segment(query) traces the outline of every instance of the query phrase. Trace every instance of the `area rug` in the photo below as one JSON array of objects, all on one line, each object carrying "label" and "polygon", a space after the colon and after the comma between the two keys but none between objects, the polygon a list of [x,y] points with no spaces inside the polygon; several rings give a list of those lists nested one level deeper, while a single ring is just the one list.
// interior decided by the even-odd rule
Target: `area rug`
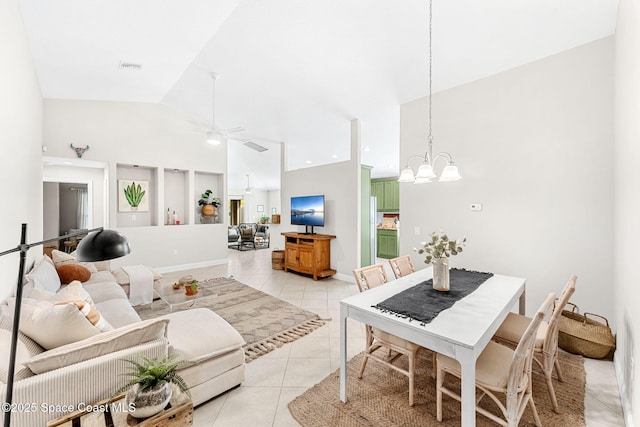
[{"label": "area rug", "polygon": [[[268,353],[285,344],[297,340],[327,323],[316,314],[303,309],[251,287],[243,284],[230,277],[209,279],[201,282],[201,286],[208,286],[218,296],[201,299],[174,307],[174,311],[183,310],[200,307],[211,309],[232,325],[242,336],[246,342],[244,349],[247,362]],[[157,317],[169,313],[169,306],[161,300],[155,300],[152,304],[136,307],[137,312],[143,320]]]},{"label": "area rug", "polygon": [[[436,421],[435,380],[431,378],[432,352],[423,349],[419,354],[416,376],[416,387],[413,407],[408,406],[408,377],[371,360],[368,364],[362,379],[357,378],[363,352],[348,362],[347,403],[339,401],[339,369],[288,404],[292,416],[304,427],[326,427],[330,426],[351,427],[377,426],[381,427],[414,426],[427,426],[440,427],[460,425],[460,403],[443,395],[443,422]],[[562,352],[560,356],[560,362],[566,382],[560,383],[553,379],[561,414],[553,413],[544,378],[541,374],[534,374],[533,395],[543,426],[585,426],[584,413],[584,400],[586,376],[582,357]],[[519,426],[534,426],[532,411],[526,408]],[[486,397],[481,402],[484,407],[499,415],[497,406]],[[477,426],[495,426],[494,422],[477,415]],[[456,380],[449,374],[446,381],[455,387]],[[396,364],[406,363],[406,358],[402,357]]]}]

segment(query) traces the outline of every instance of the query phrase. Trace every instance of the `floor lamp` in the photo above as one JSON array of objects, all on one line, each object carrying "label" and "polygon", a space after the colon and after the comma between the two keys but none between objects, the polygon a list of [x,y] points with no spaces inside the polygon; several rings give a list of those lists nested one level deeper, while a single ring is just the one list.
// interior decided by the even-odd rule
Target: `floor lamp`
[{"label": "floor lamp", "polygon": [[20,244],[14,248],[0,253],[0,257],[15,252],[20,252],[20,258],[17,287],[16,292],[11,344],[6,393],[4,417],[4,427],[10,426],[15,364],[21,307],[22,302],[23,282],[26,258],[26,254],[30,248],[48,243],[56,242],[71,237],[76,237],[88,234],[80,240],[76,252],[76,256],[79,261],[102,261],[121,257],[130,253],[130,247],[126,237],[114,230],[105,230],[101,227],[89,230],[83,230],[62,235],[58,237],[34,243],[26,244],[27,223],[22,225]]}]

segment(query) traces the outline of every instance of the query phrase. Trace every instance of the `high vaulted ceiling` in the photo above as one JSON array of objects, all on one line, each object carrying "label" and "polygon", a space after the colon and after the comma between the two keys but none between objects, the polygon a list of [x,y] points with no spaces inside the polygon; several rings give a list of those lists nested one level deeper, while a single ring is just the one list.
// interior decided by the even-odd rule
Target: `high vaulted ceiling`
[{"label": "high vaulted ceiling", "polygon": [[[399,172],[399,105],[428,94],[428,0],[387,1],[383,0],[108,0],[20,0],[24,19],[44,98],[160,102],[189,115],[196,122],[212,126],[212,71],[217,71],[215,123],[220,128],[242,127],[247,130],[233,135],[276,149],[281,141],[287,143],[289,168],[298,168],[344,160],[349,158],[350,121],[355,118],[362,120],[363,163],[373,165],[373,177],[392,176]],[[611,35],[615,30],[618,0],[433,0],[433,92],[472,81]],[[248,173],[255,188],[278,188],[279,169],[262,173],[248,161],[229,165],[230,187],[245,188]],[[142,64],[142,70],[121,69],[120,62]],[[203,132],[203,127],[185,125],[185,132]],[[231,141],[229,150],[246,150],[244,145]],[[240,151],[230,157],[245,158]],[[269,163],[278,157],[270,153]]]}]

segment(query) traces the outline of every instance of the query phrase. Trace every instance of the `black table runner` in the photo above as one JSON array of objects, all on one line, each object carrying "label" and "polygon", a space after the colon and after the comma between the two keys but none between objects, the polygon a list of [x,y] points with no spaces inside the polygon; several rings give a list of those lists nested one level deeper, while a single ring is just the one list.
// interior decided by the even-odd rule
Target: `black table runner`
[{"label": "black table runner", "polygon": [[493,273],[487,273],[471,271],[460,269],[450,269],[450,290],[446,292],[434,290],[432,279],[420,283],[399,293],[371,307],[379,309],[386,313],[392,313],[400,317],[420,321],[423,325],[430,322],[442,311],[451,307],[456,302],[476,290],[480,285],[493,276]]}]

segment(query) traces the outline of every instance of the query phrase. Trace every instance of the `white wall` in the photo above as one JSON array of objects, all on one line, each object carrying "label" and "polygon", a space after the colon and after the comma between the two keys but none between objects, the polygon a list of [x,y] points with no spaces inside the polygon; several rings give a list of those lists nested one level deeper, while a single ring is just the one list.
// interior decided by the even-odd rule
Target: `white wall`
[{"label": "white wall", "polygon": [[[434,152],[447,151],[453,155],[463,177],[463,181],[420,185],[400,184],[401,253],[408,253],[431,233],[441,227],[452,237],[467,236],[468,244],[464,252],[451,260],[454,266],[527,278],[527,312],[532,314],[549,292],[559,292],[571,274],[578,275],[577,290],[572,299],[584,310],[599,313],[613,320],[613,208],[612,104],[613,100],[613,38],[609,37],[500,74],[435,94],[433,98]],[[427,97],[401,106],[401,160],[426,151],[427,129]],[[482,203],[483,210],[475,213],[470,210],[470,203]],[[417,267],[424,267],[423,258],[416,255],[414,260]]]},{"label": "white wall", "polygon": [[[336,277],[344,280],[353,281],[352,270],[358,266],[359,260],[358,248],[359,244],[359,215],[360,203],[359,190],[360,168],[360,151],[359,134],[355,135],[354,127],[360,128],[355,119],[352,126],[351,160],[337,163],[289,171],[283,171],[281,177],[281,198],[282,202],[281,225],[272,229],[272,246],[283,248],[283,240],[275,238],[274,231],[285,232],[304,232],[304,227],[292,225],[290,221],[291,213],[290,198],[294,196],[319,195],[325,194],[325,227],[315,227],[315,233],[326,234],[337,236],[331,242],[331,268],[336,269],[337,273]],[[285,165],[286,161],[281,162]]]},{"label": "white wall", "polygon": [[[183,117],[164,106],[156,104],[112,102],[48,100],[44,102],[44,132],[48,149],[47,156],[73,158],[76,154],[68,145],[91,146],[82,159],[108,162],[109,227],[116,229],[129,237],[133,252],[128,256],[115,261],[115,265],[140,263],[165,268],[224,262],[228,257],[226,224],[191,224],[176,226],[164,226],[166,216],[164,178],[165,170],[178,169],[188,171],[188,181],[195,183],[194,171],[227,174],[226,143],[215,146],[206,143],[204,134],[195,134],[192,127]],[[123,227],[117,223],[117,164],[148,166],[154,168],[157,179],[156,191],[151,200],[154,217],[150,223],[158,226],[138,227]],[[188,218],[195,218],[197,200],[194,195],[203,191],[195,187],[193,193],[185,192],[186,206],[191,210],[184,215]],[[226,183],[223,178],[213,191],[217,196],[226,201]]]},{"label": "white wall", "polygon": [[617,28],[615,39],[615,128],[615,173],[614,177],[615,187],[615,211],[613,289],[615,296],[614,310],[618,327],[617,346],[615,361],[627,426],[633,426],[640,413],[640,393],[637,389],[638,377],[634,364],[635,355],[640,355],[640,321],[638,317],[640,310],[640,272],[637,267],[639,251],[637,246],[640,239],[640,223],[638,219],[640,208],[640,170],[638,163],[640,156],[640,25],[640,5],[637,1],[621,0],[619,4]]},{"label": "white wall", "polygon": [[55,237],[60,235],[59,212],[59,184],[56,182],[45,182],[43,188],[43,238],[47,239]]},{"label": "white wall", "polygon": [[[7,0],[0,2],[0,56],[4,64],[0,69],[0,145],[2,151],[0,157],[0,180],[2,184],[0,192],[4,204],[0,212],[0,252],[19,246],[22,222],[28,224],[27,241],[31,243],[42,239],[42,216],[43,206],[42,173],[40,165],[42,137],[42,100],[40,90],[19,7],[18,0]],[[0,258],[0,300],[13,293],[17,282],[19,258],[18,254],[11,254]],[[29,263],[42,253],[41,248],[35,248],[28,252]]]}]

